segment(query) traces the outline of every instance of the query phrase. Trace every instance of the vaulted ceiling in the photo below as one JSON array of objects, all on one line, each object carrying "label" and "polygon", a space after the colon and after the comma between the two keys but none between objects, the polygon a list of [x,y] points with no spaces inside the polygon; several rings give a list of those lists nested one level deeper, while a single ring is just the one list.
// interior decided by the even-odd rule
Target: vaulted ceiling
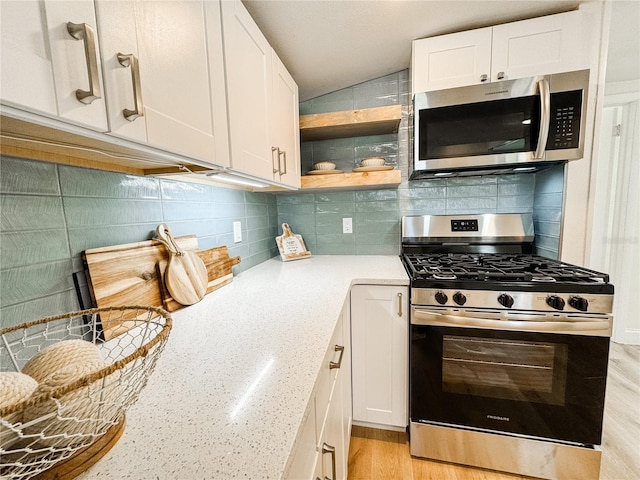
[{"label": "vaulted ceiling", "polygon": [[[576,9],[580,3],[600,0],[553,0],[537,1],[515,0],[242,0],[250,13],[299,85],[301,101],[408,68],[410,63],[411,43],[413,39],[477,28]],[[611,50],[608,67],[608,81],[629,80],[640,76],[640,2],[636,0],[615,0],[613,4],[611,39]]]}]

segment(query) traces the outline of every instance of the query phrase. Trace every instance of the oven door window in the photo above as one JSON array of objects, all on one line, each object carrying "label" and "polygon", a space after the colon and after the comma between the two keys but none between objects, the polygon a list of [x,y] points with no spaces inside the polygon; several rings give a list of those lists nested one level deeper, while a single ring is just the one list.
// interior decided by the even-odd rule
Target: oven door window
[{"label": "oven door window", "polygon": [[538,135],[540,124],[540,96],[528,96],[516,98],[419,110],[419,156],[420,160],[529,152],[534,151],[538,142]]},{"label": "oven door window", "polygon": [[609,338],[604,337],[421,325],[412,325],[410,353],[410,415],[413,422],[430,422],[538,437],[590,445],[600,444],[601,440],[609,346]]},{"label": "oven door window", "polygon": [[443,335],[442,386],[444,392],[493,398],[560,405],[564,404],[565,397],[567,345],[524,341]]}]

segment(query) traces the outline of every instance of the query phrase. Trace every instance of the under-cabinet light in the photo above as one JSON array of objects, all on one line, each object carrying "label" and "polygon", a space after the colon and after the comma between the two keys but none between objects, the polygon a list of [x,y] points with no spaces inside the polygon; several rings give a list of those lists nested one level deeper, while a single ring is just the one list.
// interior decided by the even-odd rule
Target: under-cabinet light
[{"label": "under-cabinet light", "polygon": [[230,183],[259,188],[265,188],[269,185],[253,180],[222,172],[213,172],[205,174],[208,177],[212,177],[213,180],[218,180],[222,182]]}]

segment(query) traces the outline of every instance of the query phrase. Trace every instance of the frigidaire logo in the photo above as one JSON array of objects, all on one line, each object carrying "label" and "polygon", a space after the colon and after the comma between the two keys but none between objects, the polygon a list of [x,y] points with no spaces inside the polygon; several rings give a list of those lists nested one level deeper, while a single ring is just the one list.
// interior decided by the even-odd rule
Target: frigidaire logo
[{"label": "frigidaire logo", "polygon": [[495,420],[504,421],[510,421],[510,418],[508,417],[499,416],[491,415],[487,415],[487,418]]}]

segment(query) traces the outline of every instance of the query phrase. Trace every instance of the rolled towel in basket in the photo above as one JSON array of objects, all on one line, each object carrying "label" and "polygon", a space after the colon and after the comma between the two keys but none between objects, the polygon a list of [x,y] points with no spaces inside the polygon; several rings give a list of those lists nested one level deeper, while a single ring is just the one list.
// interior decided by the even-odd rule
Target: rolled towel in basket
[{"label": "rolled towel in basket", "polygon": [[51,374],[72,364],[91,362],[102,359],[99,348],[91,342],[79,339],[73,339],[58,342],[48,346],[33,356],[22,368],[22,373],[29,375],[37,381],[41,382]]},{"label": "rolled towel in basket", "polygon": [[122,392],[119,382],[120,372],[117,371],[103,378],[98,378],[68,392],[60,395],[56,391],[108,366],[107,362],[101,359],[75,363],[53,372],[40,383],[33,393],[34,398],[40,395],[49,395],[47,399],[24,409],[25,434],[40,434],[39,443],[44,445],[60,447],[85,442],[83,437],[90,436],[97,437],[115,423],[121,414],[122,404],[121,396]]},{"label": "rolled towel in basket", "polygon": [[[37,381],[28,375],[18,372],[0,372],[0,408],[9,407],[29,398],[38,385]],[[6,416],[0,419],[0,446],[4,451],[19,438],[19,430],[22,419],[22,411],[17,411]]]}]

